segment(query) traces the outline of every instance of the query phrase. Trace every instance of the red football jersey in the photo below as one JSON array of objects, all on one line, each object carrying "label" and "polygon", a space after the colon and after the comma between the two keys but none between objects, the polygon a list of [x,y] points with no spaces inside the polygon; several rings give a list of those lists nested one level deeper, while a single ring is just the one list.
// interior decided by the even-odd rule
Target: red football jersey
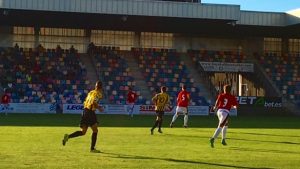
[{"label": "red football jersey", "polygon": [[130,103],[134,103],[137,98],[137,94],[131,91],[129,91],[127,95],[127,102]]},{"label": "red football jersey", "polygon": [[220,94],[219,94],[217,99],[218,103],[217,108],[220,109],[227,109],[229,112],[232,106],[236,106],[238,105],[236,97],[230,94],[224,93]]},{"label": "red football jersey", "polygon": [[177,101],[177,106],[183,107],[187,107],[189,103],[190,95],[190,93],[186,91],[182,91],[178,94]]},{"label": "red football jersey", "polygon": [[4,104],[8,104],[10,101],[10,96],[6,94],[5,93],[2,97],[2,103]]}]

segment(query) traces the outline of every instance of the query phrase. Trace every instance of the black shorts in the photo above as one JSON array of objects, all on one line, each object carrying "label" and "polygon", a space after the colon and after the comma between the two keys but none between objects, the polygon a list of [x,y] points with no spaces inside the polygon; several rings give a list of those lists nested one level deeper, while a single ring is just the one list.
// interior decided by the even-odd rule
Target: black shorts
[{"label": "black shorts", "polygon": [[94,124],[98,124],[98,123],[95,111],[93,111],[88,109],[84,109],[81,117],[80,126],[81,127],[85,126],[90,127],[94,125]]},{"label": "black shorts", "polygon": [[164,116],[164,111],[156,111],[156,115],[161,118],[162,118],[163,114]]}]

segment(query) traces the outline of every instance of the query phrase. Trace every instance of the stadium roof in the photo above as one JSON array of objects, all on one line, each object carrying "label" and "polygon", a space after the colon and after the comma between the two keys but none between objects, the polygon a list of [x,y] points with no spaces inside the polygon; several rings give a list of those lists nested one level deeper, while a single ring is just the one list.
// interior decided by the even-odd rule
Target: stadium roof
[{"label": "stadium roof", "polygon": [[241,11],[239,5],[223,5],[180,2],[157,1],[147,0],[54,0],[0,0],[0,25],[46,26],[55,27],[63,26],[68,27],[98,28],[106,29],[135,30],[163,32],[180,32],[201,33],[213,32],[214,34],[223,33],[239,34],[243,35],[246,31],[250,34],[273,35],[295,35],[299,36],[300,19],[296,12],[285,13],[267,12]]},{"label": "stadium roof", "polygon": [[300,8],[298,9],[292,10],[287,12],[288,18],[288,23],[291,25],[298,24],[299,26],[300,22]]}]

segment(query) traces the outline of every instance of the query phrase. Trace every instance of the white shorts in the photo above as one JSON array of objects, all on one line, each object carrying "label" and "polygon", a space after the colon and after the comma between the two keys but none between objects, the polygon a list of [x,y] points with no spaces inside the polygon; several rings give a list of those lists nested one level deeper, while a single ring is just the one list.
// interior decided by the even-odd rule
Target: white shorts
[{"label": "white shorts", "polygon": [[187,107],[183,107],[177,106],[176,109],[176,113],[179,113],[188,114]]},{"label": "white shorts", "polygon": [[228,119],[229,117],[229,111],[226,109],[218,109],[217,114],[219,121],[219,126],[221,125],[225,126],[224,125]]}]

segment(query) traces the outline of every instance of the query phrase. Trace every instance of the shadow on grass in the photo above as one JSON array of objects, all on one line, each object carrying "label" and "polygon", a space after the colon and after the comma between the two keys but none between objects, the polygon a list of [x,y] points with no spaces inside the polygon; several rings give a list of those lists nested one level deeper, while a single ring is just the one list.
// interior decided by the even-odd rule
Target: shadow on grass
[{"label": "shadow on grass", "polygon": [[[283,144],[296,145],[300,145],[300,143],[296,142],[284,141],[276,141],[260,140],[250,139],[234,138],[230,137],[226,139],[231,140],[237,140],[241,141],[256,142],[274,143],[279,144]],[[197,135],[187,135],[181,134],[183,135],[178,134],[174,134],[168,133],[163,135],[166,136],[172,136],[172,138],[176,137],[181,138],[185,137],[188,138],[197,138],[201,139],[200,138],[209,140],[210,137],[208,137]],[[284,137],[297,137],[298,139],[299,135],[298,137],[296,136],[291,136],[279,135],[275,135],[275,136]],[[266,134],[266,136],[274,136],[274,135],[269,134],[271,135]],[[254,135],[255,135],[255,133],[250,133]],[[256,134],[258,135],[264,135],[262,134]],[[240,134],[239,132],[236,133]]]},{"label": "shadow on grass", "polygon": [[299,138],[300,136],[296,135],[284,135],[272,134],[262,133],[258,133],[244,132],[238,132],[230,131],[230,133],[242,134],[249,135],[257,135],[261,136],[259,135],[263,136],[267,136],[282,137],[292,137]]},{"label": "shadow on grass", "polygon": [[199,138],[206,139],[207,139],[208,142],[210,138],[209,136],[207,137],[199,135],[191,135],[177,134],[167,133],[163,133],[163,136],[169,137],[170,136],[173,138],[180,138],[178,139],[185,138],[197,138],[201,139]]},{"label": "shadow on grass", "polygon": [[113,153],[103,152],[101,153],[104,154],[108,155],[108,157],[113,158],[127,159],[138,160],[159,160],[171,162],[182,163],[192,164],[203,165],[214,166],[223,167],[227,167],[243,169],[271,169],[273,168],[257,167],[249,167],[233,165],[224,164],[212,163],[199,161],[185,160],[184,160],[169,158],[152,157],[142,156],[130,155]]},{"label": "shadow on grass", "polygon": [[233,138],[229,138],[227,139],[234,140],[248,141],[251,142],[259,142],[272,143],[283,144],[296,145],[300,145],[300,143],[285,141],[273,141],[259,140],[253,140],[247,139]]},{"label": "shadow on grass", "polygon": [[255,153],[259,152],[274,153],[278,153],[283,154],[281,153],[290,154],[300,154],[300,152],[287,151],[277,150],[260,149],[253,148],[249,148],[235,147],[230,147],[231,150],[240,151],[253,152],[257,152]]}]

